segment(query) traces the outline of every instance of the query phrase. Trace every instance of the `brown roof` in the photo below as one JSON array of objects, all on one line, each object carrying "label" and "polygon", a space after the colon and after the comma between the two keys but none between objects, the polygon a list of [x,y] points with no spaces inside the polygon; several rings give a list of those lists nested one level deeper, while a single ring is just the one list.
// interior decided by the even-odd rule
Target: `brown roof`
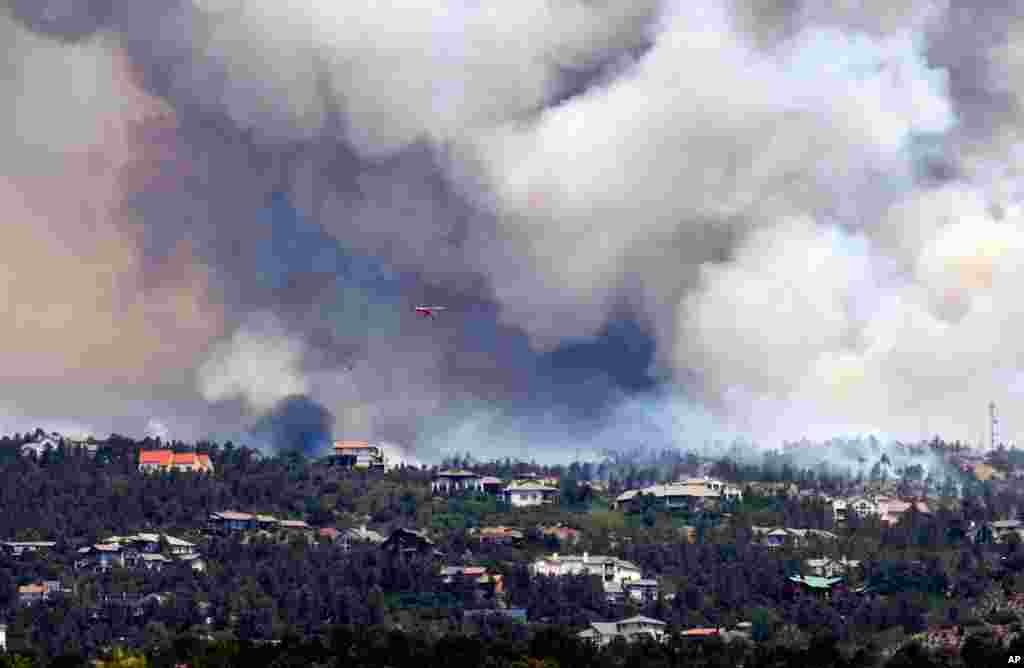
[{"label": "brown roof", "polygon": [[377,446],[374,446],[368,442],[362,441],[335,441],[333,446],[336,450],[341,449],[368,449]]},{"label": "brown roof", "polygon": [[43,594],[47,591],[45,585],[41,584],[29,584],[29,585],[18,586],[18,594]]}]

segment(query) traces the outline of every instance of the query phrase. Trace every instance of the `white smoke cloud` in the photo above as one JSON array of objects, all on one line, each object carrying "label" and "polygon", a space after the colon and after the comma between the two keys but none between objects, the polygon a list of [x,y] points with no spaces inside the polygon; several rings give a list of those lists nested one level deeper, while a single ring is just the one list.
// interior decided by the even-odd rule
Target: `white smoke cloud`
[{"label": "white smoke cloud", "polygon": [[[734,236],[799,215],[857,225],[866,217],[880,214],[900,184],[907,182],[910,166],[904,147],[910,133],[934,133],[946,130],[953,120],[941,75],[923,66],[914,41],[904,34],[881,40],[810,28],[772,58],[751,48],[732,30],[729,16],[712,2],[678,5],[666,16],[650,53],[614,81],[543,113],[532,125],[510,127],[489,135],[480,143],[480,159],[497,198],[505,233],[500,252],[519,247],[520,264],[503,263],[480,249],[508,321],[525,327],[539,345],[552,345],[568,333],[585,334],[598,329],[625,274],[638,275],[649,300],[661,303],[693,283],[698,265],[714,258],[722,246],[721,230],[732,228]],[[655,320],[665,321],[664,308],[655,305]]]},{"label": "white smoke cloud", "polygon": [[[427,137],[441,143],[474,127],[486,126],[533,111],[559,91],[559,68],[583,68],[642,42],[645,25],[659,4],[654,0],[623,3],[550,2],[534,0],[498,5],[461,0],[443,3],[406,0],[367,3],[299,0],[269,4],[261,2],[195,0],[195,5],[211,23],[203,37],[182,34],[192,52],[204,55],[198,67],[176,69],[171,79],[175,90],[199,93],[198,99],[224,107],[235,121],[277,137],[309,137],[321,129],[326,117],[320,89],[326,79],[333,91],[340,93],[348,120],[347,139],[365,155],[385,155]],[[176,20],[189,20],[187,11]]]},{"label": "white smoke cloud", "polygon": [[201,392],[206,400],[214,402],[240,398],[259,413],[268,410],[278,401],[290,395],[306,394],[308,387],[308,381],[301,367],[306,348],[302,342],[289,334],[278,319],[270,313],[253,315],[229,340],[217,346],[199,369],[198,374]]},{"label": "white smoke cloud", "polygon": [[154,438],[158,438],[162,441],[168,441],[170,434],[170,430],[163,422],[155,418],[151,418],[148,422],[145,429],[145,435]]}]

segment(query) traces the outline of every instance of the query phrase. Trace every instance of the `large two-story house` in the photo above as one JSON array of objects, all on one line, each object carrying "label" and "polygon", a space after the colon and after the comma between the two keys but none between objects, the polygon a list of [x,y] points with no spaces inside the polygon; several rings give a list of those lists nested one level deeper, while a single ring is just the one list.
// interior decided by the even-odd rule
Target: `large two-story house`
[{"label": "large two-story house", "polygon": [[877,518],[882,522],[888,524],[896,524],[903,515],[913,509],[922,514],[930,514],[931,510],[925,502],[918,500],[906,501],[885,496],[862,496],[845,499],[834,499],[832,504],[835,520],[839,522],[844,522],[854,515],[863,518]]},{"label": "large two-story house", "polygon": [[556,553],[538,559],[531,564],[530,569],[534,575],[558,577],[562,576],[583,574],[600,576],[603,582],[611,582],[622,583],[628,581],[642,579],[642,572],[639,566],[631,562],[614,557],[584,554],[580,555],[560,555]]},{"label": "large two-story house", "polygon": [[436,494],[447,495],[465,492],[483,492],[483,476],[464,470],[442,470],[435,475],[432,484],[432,492]]},{"label": "large two-story house", "polygon": [[164,449],[166,450],[140,450],[138,467],[140,472],[148,473],[177,471],[178,472],[190,472],[213,473],[214,468],[209,455],[204,453],[184,452],[180,453]]},{"label": "large two-story house", "polygon": [[513,507],[524,507],[537,506],[554,503],[558,498],[560,492],[557,488],[538,482],[524,481],[526,482],[514,482],[503,489],[502,494],[505,501]]},{"label": "large two-story house", "polygon": [[641,503],[643,496],[653,497],[656,506],[668,510],[679,510],[692,508],[709,503],[716,503],[724,499],[742,499],[742,491],[739,487],[711,478],[693,478],[624,492],[615,499],[615,507],[627,510],[634,509]]},{"label": "large two-story house", "polygon": [[861,567],[861,562],[856,560],[850,560],[845,557],[838,559],[825,557],[816,559],[806,559],[805,565],[810,575],[826,578],[846,577]]},{"label": "large two-story house", "polygon": [[382,470],[387,468],[387,459],[385,455],[383,446],[364,441],[345,440],[334,442],[332,461],[339,465],[357,469],[375,469]]},{"label": "large two-story house", "polygon": [[650,638],[660,642],[666,638],[666,622],[642,616],[637,616],[615,622],[592,622],[588,628],[577,634],[578,637],[599,646],[604,646],[621,637],[628,642],[642,638]]}]

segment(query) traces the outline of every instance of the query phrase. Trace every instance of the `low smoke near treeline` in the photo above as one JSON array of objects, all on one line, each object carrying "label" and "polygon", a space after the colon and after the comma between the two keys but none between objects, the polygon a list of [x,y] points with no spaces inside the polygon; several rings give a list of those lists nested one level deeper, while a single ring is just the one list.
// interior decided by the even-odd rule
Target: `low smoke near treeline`
[{"label": "low smoke near treeline", "polygon": [[[9,431],[45,426],[98,434],[159,432],[178,439],[245,438],[264,447],[312,450],[334,437],[387,441],[424,462],[458,451],[558,461],[615,445],[688,448],[740,439],[757,451],[805,438],[818,443],[845,434],[886,434],[886,441],[916,442],[926,433],[977,445],[988,441],[987,402],[1007,407],[1003,439],[1019,440],[1012,408],[1024,392],[1024,312],[1016,296],[1024,268],[1020,141],[1024,26],[1015,3],[954,0],[842,3],[641,0],[627,3],[531,0],[498,6],[467,2],[258,2],[246,0],[13,0],[0,11],[0,42],[7,48],[0,78],[0,204],[7,220],[0,245],[0,302],[10,326],[0,358],[0,423]],[[420,303],[447,306],[437,318],[417,318]]]}]

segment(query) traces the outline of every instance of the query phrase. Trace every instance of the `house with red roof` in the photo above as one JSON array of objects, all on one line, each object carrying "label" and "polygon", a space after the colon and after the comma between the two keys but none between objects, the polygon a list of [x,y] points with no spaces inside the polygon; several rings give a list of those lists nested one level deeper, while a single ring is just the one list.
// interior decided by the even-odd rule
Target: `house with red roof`
[{"label": "house with red roof", "polygon": [[139,455],[139,471],[144,473],[178,471],[183,472],[196,472],[213,473],[213,464],[208,454],[191,452],[178,453],[171,450],[140,450]]}]

